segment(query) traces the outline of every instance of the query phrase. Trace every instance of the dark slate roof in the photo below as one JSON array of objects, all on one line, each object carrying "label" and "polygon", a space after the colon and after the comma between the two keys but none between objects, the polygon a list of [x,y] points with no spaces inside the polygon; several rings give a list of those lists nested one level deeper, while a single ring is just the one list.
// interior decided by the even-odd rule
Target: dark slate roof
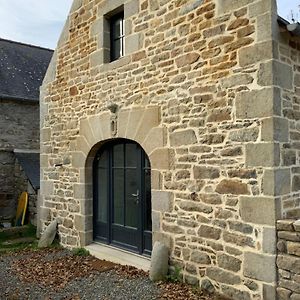
[{"label": "dark slate roof", "polygon": [[15,152],[15,155],[18,161],[22,167],[33,188],[36,190],[39,189],[40,185],[40,154],[38,153],[31,153]]},{"label": "dark slate roof", "polygon": [[39,88],[41,85],[50,61],[53,54],[53,50],[43,48],[3,39],[0,38],[0,98],[6,98],[30,100],[35,101],[39,101]]}]

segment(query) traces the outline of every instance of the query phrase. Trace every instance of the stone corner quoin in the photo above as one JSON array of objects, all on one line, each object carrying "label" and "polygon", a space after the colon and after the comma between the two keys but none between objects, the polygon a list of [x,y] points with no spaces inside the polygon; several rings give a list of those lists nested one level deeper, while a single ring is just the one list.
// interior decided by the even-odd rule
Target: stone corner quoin
[{"label": "stone corner quoin", "polygon": [[[168,246],[170,261],[181,266],[184,281],[225,295],[234,299],[274,299],[277,287],[276,246],[276,221],[281,218],[300,218],[300,169],[298,165],[300,131],[299,127],[300,79],[300,39],[289,34],[283,25],[277,23],[276,0],[181,0],[124,0],[83,2],[75,0],[41,90],[41,221],[44,227],[53,219],[58,219],[61,245],[72,247],[84,246],[92,242],[94,234],[93,219],[93,190],[95,186],[93,167],[98,152],[108,141],[124,139],[138,143],[148,156],[151,167],[151,190],[152,242],[158,241]],[[111,14],[124,8],[125,36],[125,56],[113,62],[108,61],[109,48],[107,23]]]}]

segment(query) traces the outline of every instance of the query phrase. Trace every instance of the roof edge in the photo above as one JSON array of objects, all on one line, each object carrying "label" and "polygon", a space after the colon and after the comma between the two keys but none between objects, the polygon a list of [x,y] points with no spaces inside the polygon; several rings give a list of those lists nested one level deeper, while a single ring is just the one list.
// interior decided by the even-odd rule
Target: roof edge
[{"label": "roof edge", "polygon": [[40,150],[38,149],[14,149],[13,152],[16,153],[40,153]]},{"label": "roof edge", "polygon": [[300,37],[300,24],[299,22],[293,23],[291,23],[285,19],[279,16],[278,17],[277,22],[278,20],[279,25],[284,26],[287,30],[288,31],[294,36]]},{"label": "roof edge", "polygon": [[19,96],[12,96],[4,94],[0,95],[0,100],[9,100],[25,102],[39,103],[39,99],[33,98],[35,99],[31,98],[26,98]]},{"label": "roof edge", "polygon": [[0,41],[3,41],[11,43],[25,46],[33,48],[37,48],[43,50],[54,52],[54,50],[49,48],[44,47],[30,44],[25,43],[11,40],[2,38],[0,36]]}]

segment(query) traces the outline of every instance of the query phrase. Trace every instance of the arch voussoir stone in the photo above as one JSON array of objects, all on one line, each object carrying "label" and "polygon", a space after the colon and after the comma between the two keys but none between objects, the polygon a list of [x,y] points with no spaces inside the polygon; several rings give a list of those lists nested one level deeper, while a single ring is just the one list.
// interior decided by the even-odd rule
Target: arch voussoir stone
[{"label": "arch voussoir stone", "polygon": [[[85,118],[80,121],[79,133],[72,150],[72,164],[80,170],[80,175],[79,182],[74,185],[74,198],[81,202],[81,206],[89,203],[91,206],[92,198],[93,162],[96,154],[101,145],[108,140],[115,138],[125,138],[139,143],[144,150],[148,155],[153,172],[151,175],[151,189],[156,190],[160,188],[161,184],[161,171],[168,169],[172,166],[172,160],[174,156],[174,150],[167,148],[167,132],[166,128],[161,126],[161,115],[159,106],[152,106],[144,108],[121,109],[116,115],[107,111]],[[87,210],[85,206],[85,209],[80,209],[81,215],[83,219],[78,218],[75,226],[81,236],[80,245],[86,245],[92,241],[92,235],[90,234],[92,226],[92,220],[90,216],[91,211]],[[155,232],[160,231],[160,226],[161,212],[153,211],[153,217],[156,221],[154,228]],[[113,133],[112,122],[117,122],[117,130]]]},{"label": "arch voussoir stone", "polygon": [[80,121],[79,134],[79,136],[84,136],[89,144],[92,145],[95,143],[95,137],[94,137],[92,129],[89,122],[89,120],[88,118]]},{"label": "arch voussoir stone", "polygon": [[155,128],[151,128],[150,130],[141,144],[141,145],[148,154],[151,155],[151,154],[155,149],[165,147],[167,139],[166,138],[166,128],[162,127],[153,127]]},{"label": "arch voussoir stone", "polygon": [[142,120],[143,116],[145,112],[145,109],[139,108],[135,108],[131,110],[129,115],[127,124],[126,128],[125,137],[132,140],[135,140],[137,128],[139,127]]}]

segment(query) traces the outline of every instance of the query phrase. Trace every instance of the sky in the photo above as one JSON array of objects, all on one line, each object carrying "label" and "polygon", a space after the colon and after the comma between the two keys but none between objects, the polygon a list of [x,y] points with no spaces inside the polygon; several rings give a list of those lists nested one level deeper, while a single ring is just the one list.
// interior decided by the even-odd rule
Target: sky
[{"label": "sky", "polygon": [[73,0],[0,0],[0,37],[2,38],[53,49],[55,48]]},{"label": "sky", "polygon": [[[3,38],[54,49],[68,14],[72,1],[73,0],[0,0],[0,37]],[[298,6],[300,4],[300,0],[277,0],[278,4],[278,11],[280,16],[291,21],[291,10],[295,11],[295,19],[300,20],[300,12]]]},{"label": "sky", "polygon": [[284,18],[291,22],[291,11],[293,11],[294,16],[296,20],[300,21],[300,12],[299,8],[300,4],[300,0],[277,0],[278,12],[279,15]]}]

